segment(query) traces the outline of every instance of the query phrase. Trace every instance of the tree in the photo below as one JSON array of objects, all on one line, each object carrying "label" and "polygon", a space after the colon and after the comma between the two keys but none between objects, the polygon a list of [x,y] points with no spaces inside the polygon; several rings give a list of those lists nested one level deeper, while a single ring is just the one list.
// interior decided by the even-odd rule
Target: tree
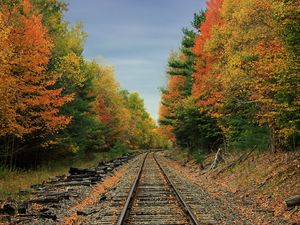
[{"label": "tree", "polygon": [[[296,134],[297,108],[295,102],[297,94],[297,88],[299,84],[295,71],[291,72],[290,67],[296,64],[291,59],[291,53],[284,45],[280,38],[280,34],[278,29],[281,25],[274,18],[276,6],[278,2],[271,3],[270,1],[265,2],[244,0],[242,1],[228,1],[224,0],[222,11],[222,18],[224,22],[218,25],[213,31],[209,40],[206,44],[204,51],[211,56],[219,55],[213,66],[213,70],[220,75],[219,83],[222,88],[222,105],[218,108],[221,114],[226,115],[230,111],[239,113],[238,107],[233,111],[233,100],[235,106],[239,106],[243,104],[257,111],[253,114],[248,116],[249,120],[254,120],[259,123],[262,128],[267,125],[270,129],[271,147],[274,151],[275,147],[279,148],[286,144],[288,139]],[[287,118],[292,118],[292,120],[287,120]],[[253,118],[256,114],[257,118]]]},{"label": "tree", "polygon": [[[209,116],[204,111],[197,110],[196,103],[191,96],[196,76],[193,75],[196,71],[194,64],[197,63],[197,56],[195,51],[196,37],[200,36],[198,28],[205,22],[205,12],[201,12],[198,14],[194,14],[194,20],[192,23],[193,29],[183,29],[184,36],[183,37],[179,53],[172,53],[168,61],[168,69],[167,73],[169,74],[167,88],[162,91],[162,100],[160,110],[160,123],[162,127],[161,129],[165,128],[165,132],[168,137],[179,145],[188,148],[192,151],[193,149],[203,147],[208,149],[198,142],[205,140],[198,136],[200,132],[207,132],[204,130],[200,131],[203,127],[201,129],[201,124],[197,124],[200,122],[207,124],[211,122]],[[200,117],[207,119],[209,121],[200,121]]]},{"label": "tree", "polygon": [[100,65],[98,68],[99,72],[99,76],[95,82],[96,91],[97,99],[97,109],[99,118],[104,124],[107,128],[106,139],[106,143],[108,148],[112,146],[117,142],[128,143],[128,136],[127,134],[129,125],[130,117],[130,112],[125,106],[124,100],[120,92],[120,86],[116,81],[113,67],[109,66],[105,67]]},{"label": "tree", "polygon": [[200,111],[194,102],[194,98],[190,97],[183,101],[177,106],[175,120],[173,127],[174,127],[174,133],[176,137],[177,144],[182,147],[188,148],[191,154],[195,150],[207,152],[218,146],[221,142],[221,133],[219,128],[216,123],[215,119],[211,118],[208,113],[204,111]]},{"label": "tree", "polygon": [[[98,104],[97,99],[97,94],[98,90],[96,90],[95,82],[99,79],[99,67],[95,62],[82,61],[79,66],[79,71],[84,80],[79,82],[75,79],[70,79],[68,83],[69,83],[68,91],[72,93],[76,91],[76,94],[73,101],[68,103],[63,106],[63,110],[64,114],[72,116],[72,121],[66,128],[56,135],[49,138],[56,144],[51,147],[54,148],[64,149],[64,153],[89,153],[103,150],[105,147],[105,127],[102,120],[98,119],[98,109],[94,106]],[[73,87],[73,90],[70,88]]]},{"label": "tree", "polygon": [[[192,89],[192,94],[197,101],[199,108],[204,107],[210,106],[211,107],[217,105],[220,100],[222,96],[220,93],[220,86],[218,81],[219,77],[219,71],[212,71],[212,66],[218,58],[219,52],[216,54],[209,54],[209,55],[205,52],[205,48],[207,41],[211,39],[211,34],[216,27],[223,23],[222,21],[220,12],[223,0],[212,0],[207,2],[207,9],[204,15],[205,20],[204,18],[201,22],[198,27],[198,33],[195,38],[195,43],[193,47],[193,52],[195,55],[195,64],[194,62],[195,71],[193,75],[194,83]],[[212,116],[218,117],[218,113],[212,109],[208,108]],[[221,51],[221,47],[217,50]]]},{"label": "tree", "polygon": [[145,108],[143,99],[139,95],[136,91],[131,93],[127,92],[123,92],[125,99],[125,106],[129,109],[131,117],[130,121],[129,134],[130,140],[129,140],[131,148],[150,148],[154,145],[156,133],[153,131],[156,127],[155,123],[148,113]]},{"label": "tree", "polygon": [[9,88],[14,92],[8,92],[9,98],[6,103],[8,111],[4,111],[2,115],[9,115],[11,119],[0,118],[3,122],[1,128],[1,136],[6,138],[6,145],[10,145],[11,151],[10,157],[12,161],[15,149],[19,150],[24,148],[17,147],[17,142],[29,135],[35,135],[41,137],[54,133],[64,128],[71,121],[71,117],[67,117],[59,114],[61,107],[67,102],[72,100],[71,96],[61,96],[62,89],[53,87],[59,77],[56,73],[47,73],[47,69],[53,45],[46,29],[42,23],[41,16],[34,14],[29,1],[23,0],[23,5],[22,14],[20,9],[15,6],[11,12],[4,5],[2,8],[2,20],[10,29],[6,41],[9,43],[6,49],[0,51],[6,51],[11,48],[11,53],[8,61],[4,62],[10,66],[5,66],[7,75],[9,79]]}]

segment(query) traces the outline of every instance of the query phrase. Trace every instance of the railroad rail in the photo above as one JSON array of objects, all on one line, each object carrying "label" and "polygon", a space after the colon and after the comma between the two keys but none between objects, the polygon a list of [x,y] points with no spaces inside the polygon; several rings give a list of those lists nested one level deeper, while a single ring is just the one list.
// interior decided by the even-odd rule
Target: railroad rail
[{"label": "railroad rail", "polygon": [[148,224],[157,225],[176,225],[174,224],[182,225],[190,224],[197,225],[201,224],[197,220],[191,209],[186,202],[167,175],[165,171],[156,158],[154,152],[146,154],[142,162],[137,175],[132,185],[124,206],[118,219],[117,225],[150,225]]}]

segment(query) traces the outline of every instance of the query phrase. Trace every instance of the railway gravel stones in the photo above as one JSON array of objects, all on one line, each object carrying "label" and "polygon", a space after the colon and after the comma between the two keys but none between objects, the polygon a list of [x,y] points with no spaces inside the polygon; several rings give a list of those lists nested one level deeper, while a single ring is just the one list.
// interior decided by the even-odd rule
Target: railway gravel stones
[{"label": "railway gravel stones", "polygon": [[[117,224],[130,225],[181,225],[194,224],[187,212],[189,208],[195,218],[196,224],[235,224],[248,225],[253,224],[246,219],[233,207],[222,199],[212,196],[206,191],[186,177],[182,176],[181,172],[171,167],[168,160],[156,153],[144,153],[128,161],[131,157],[122,158],[114,161],[101,163],[94,169],[70,168],[69,175],[51,178],[47,183],[35,186],[36,190],[32,199],[18,206],[19,214],[13,217],[5,215],[6,223],[11,224],[28,224],[32,225],[55,224],[62,224],[67,221],[72,222],[67,224],[90,224],[113,225]],[[137,181],[137,186],[132,197],[127,211],[123,210],[133,185]],[[81,208],[81,202],[85,202],[92,195],[93,201]],[[126,162],[126,166],[111,176],[114,170]],[[120,223],[120,215],[126,215]],[[269,224],[286,224],[284,223],[273,223],[271,219]],[[96,188],[92,189],[93,183],[97,183]],[[80,207],[73,207],[79,204]],[[138,175],[141,170],[141,175]]]},{"label": "railway gravel stones", "polygon": [[[250,221],[241,214],[239,212],[235,207],[225,200],[220,198],[217,198],[211,195],[205,190],[196,184],[189,181],[187,177],[183,176],[180,172],[171,167],[168,160],[162,157],[157,157],[163,166],[167,174],[172,180],[194,212],[200,222],[205,224],[209,223],[212,218],[215,222],[215,224],[235,224],[244,225],[257,224]],[[281,220],[275,219],[274,217],[270,218],[269,222],[265,223],[257,223],[260,224],[271,224],[282,225],[289,224]],[[239,207],[242,207],[241,203]]]},{"label": "railway gravel stones", "polygon": [[127,218],[123,224],[138,225],[157,225],[161,224],[166,225],[176,225],[174,224],[186,225],[190,224],[175,195],[173,193],[159,167],[155,161],[151,153],[146,159],[145,164],[143,168],[142,173],[131,208],[129,210]]},{"label": "railway gravel stones", "polygon": [[[178,200],[177,196],[174,191],[170,186],[168,181],[154,158],[154,154],[150,153],[145,160],[144,167],[141,168],[143,161],[142,159],[132,167],[128,172],[119,182],[115,187],[111,188],[107,203],[97,206],[105,208],[98,213],[81,221],[83,224],[88,221],[89,224],[114,225],[112,224],[149,225],[180,225],[195,224],[192,223],[185,207]],[[138,177],[136,189],[131,188]],[[211,222],[212,218],[206,218],[206,222]],[[132,197],[129,193],[134,190]],[[128,203],[128,199],[131,199],[128,205],[124,203]],[[142,173],[139,175],[139,170]]]},{"label": "railway gravel stones", "polygon": [[[94,224],[109,225],[116,224],[122,209],[125,204],[129,191],[135,179],[140,168],[142,162],[145,156],[145,153],[136,158],[129,166],[129,168],[125,175],[124,175],[114,187],[112,187],[106,195],[106,200],[98,206],[100,211],[96,214],[94,214],[92,218],[86,218],[90,221],[90,224]],[[88,220],[84,220],[84,222]]]}]

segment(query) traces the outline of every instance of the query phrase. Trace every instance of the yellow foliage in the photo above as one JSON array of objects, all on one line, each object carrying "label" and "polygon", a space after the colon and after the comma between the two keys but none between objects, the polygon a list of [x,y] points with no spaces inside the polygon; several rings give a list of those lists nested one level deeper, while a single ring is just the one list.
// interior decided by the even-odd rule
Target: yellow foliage
[{"label": "yellow foliage", "polygon": [[85,77],[82,73],[80,66],[81,62],[81,58],[74,53],[73,52],[63,57],[62,57],[60,61],[60,66],[59,70],[63,75],[63,77],[66,77],[69,81],[70,79],[71,83],[79,86],[82,86],[84,81],[85,81]]}]

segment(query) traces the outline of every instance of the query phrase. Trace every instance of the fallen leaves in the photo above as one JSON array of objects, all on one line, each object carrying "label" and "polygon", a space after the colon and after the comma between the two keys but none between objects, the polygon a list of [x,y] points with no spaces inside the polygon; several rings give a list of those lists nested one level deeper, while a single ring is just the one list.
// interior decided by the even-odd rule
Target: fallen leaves
[{"label": "fallen leaves", "polygon": [[[285,153],[279,152],[274,154],[271,159],[268,153],[255,154],[244,162],[231,170],[217,176],[215,176],[214,171],[202,175],[196,163],[192,161],[183,166],[174,161],[168,161],[169,165],[176,170],[180,174],[209,192],[213,196],[224,200],[248,219],[256,224],[270,224],[267,218],[272,217],[283,218],[291,223],[300,224],[300,210],[296,208],[288,210],[284,202],[284,199],[293,195],[300,193],[300,175],[299,162],[300,152],[293,152]],[[234,154],[227,157],[228,162],[234,160],[236,157]],[[208,158],[211,162],[213,156]]]}]

